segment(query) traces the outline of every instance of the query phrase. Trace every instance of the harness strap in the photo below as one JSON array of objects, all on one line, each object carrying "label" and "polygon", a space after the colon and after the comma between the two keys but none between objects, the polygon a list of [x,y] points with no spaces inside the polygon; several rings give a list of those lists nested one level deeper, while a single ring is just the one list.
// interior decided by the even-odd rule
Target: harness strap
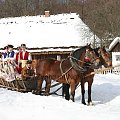
[{"label": "harness strap", "polygon": [[95,72],[92,72],[90,73],[83,77],[85,77],[85,78],[95,74]]},{"label": "harness strap", "polygon": [[[61,76],[54,80],[55,81],[59,80],[60,79],[68,73],[72,68],[71,66],[66,72],[63,72]],[[53,87],[54,87],[62,83],[55,83],[57,84],[50,86]],[[68,78],[67,80],[66,78],[66,82],[69,84]],[[43,91],[44,88],[46,87],[42,88]]]},{"label": "harness strap", "polygon": [[65,79],[68,84],[69,84],[69,81],[67,77],[67,73],[74,67],[70,67],[66,72],[63,72],[62,65],[62,63],[66,60],[62,60],[60,63],[60,70],[62,74],[62,76],[65,76]]}]

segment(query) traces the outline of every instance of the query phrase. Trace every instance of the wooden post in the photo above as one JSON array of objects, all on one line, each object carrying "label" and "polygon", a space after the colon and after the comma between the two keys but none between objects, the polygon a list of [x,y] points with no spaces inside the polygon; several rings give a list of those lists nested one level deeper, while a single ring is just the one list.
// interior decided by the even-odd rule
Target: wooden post
[{"label": "wooden post", "polygon": [[45,17],[49,17],[50,15],[50,11],[45,11]]}]

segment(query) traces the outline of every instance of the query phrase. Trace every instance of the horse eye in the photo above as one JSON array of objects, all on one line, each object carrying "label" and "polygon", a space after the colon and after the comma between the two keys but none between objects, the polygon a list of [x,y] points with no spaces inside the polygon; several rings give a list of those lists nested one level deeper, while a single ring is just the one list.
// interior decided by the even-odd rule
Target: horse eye
[{"label": "horse eye", "polygon": [[91,51],[92,55],[94,52],[95,51]]}]

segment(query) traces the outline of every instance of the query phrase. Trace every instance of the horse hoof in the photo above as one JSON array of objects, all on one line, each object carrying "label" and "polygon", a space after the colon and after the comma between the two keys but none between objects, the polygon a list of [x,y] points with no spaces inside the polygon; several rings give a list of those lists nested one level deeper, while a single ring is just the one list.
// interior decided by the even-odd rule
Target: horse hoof
[{"label": "horse hoof", "polygon": [[40,92],[36,90],[32,91],[32,93],[36,95],[40,95]]},{"label": "horse hoof", "polygon": [[46,93],[43,95],[48,96],[49,96],[49,93]]},{"label": "horse hoof", "polygon": [[82,104],[86,105],[85,101],[84,103],[83,101]]},{"label": "horse hoof", "polygon": [[88,106],[93,106],[94,105],[91,101],[90,103],[89,101]]}]

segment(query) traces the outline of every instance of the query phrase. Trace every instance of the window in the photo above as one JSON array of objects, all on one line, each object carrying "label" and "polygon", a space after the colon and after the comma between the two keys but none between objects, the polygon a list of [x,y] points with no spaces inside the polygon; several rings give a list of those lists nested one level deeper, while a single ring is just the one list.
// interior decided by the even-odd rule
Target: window
[{"label": "window", "polygon": [[120,61],[120,55],[116,55],[116,61]]}]

